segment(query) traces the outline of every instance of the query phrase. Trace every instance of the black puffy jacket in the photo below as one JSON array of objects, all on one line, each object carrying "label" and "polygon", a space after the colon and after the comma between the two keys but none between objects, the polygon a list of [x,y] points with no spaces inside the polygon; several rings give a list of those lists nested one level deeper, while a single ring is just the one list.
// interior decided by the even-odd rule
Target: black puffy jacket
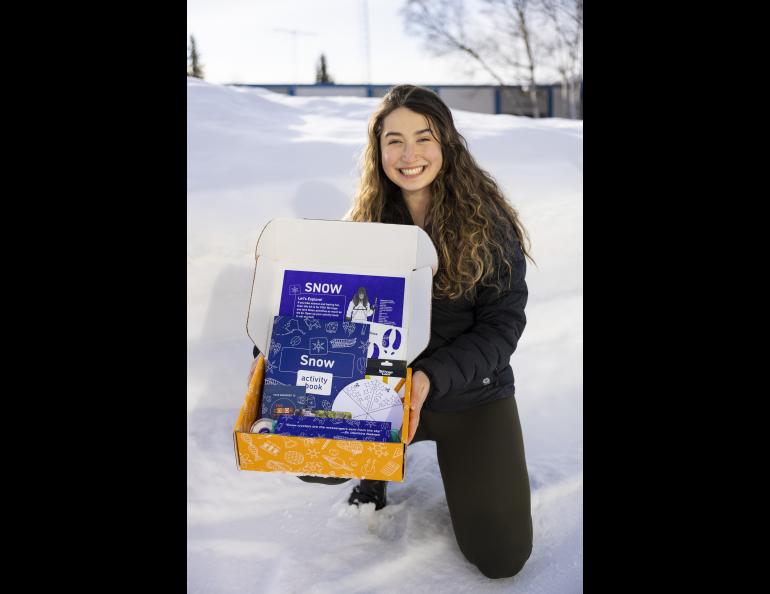
[{"label": "black puffy jacket", "polygon": [[[513,269],[511,278],[503,277],[505,285],[511,287],[501,293],[494,288],[478,286],[475,299],[432,299],[431,335],[428,347],[411,364],[413,371],[422,370],[430,378],[431,388],[423,408],[436,411],[460,411],[503,398],[513,396],[515,391],[514,376],[509,362],[526,325],[525,307],[528,299],[526,280],[526,260],[517,241],[511,239],[509,255]],[[414,224],[405,206],[400,203],[398,211],[384,218],[383,222],[399,224]],[[254,357],[260,352],[254,347]]]},{"label": "black puffy jacket", "polygon": [[432,305],[431,334],[429,345],[411,365],[414,371],[421,370],[430,378],[431,388],[424,407],[436,411],[458,411],[513,395],[515,390],[513,372],[509,362],[526,324],[525,307],[529,296],[525,280],[526,262],[519,245],[511,245],[513,273],[509,289],[500,293],[491,287],[479,287],[475,299],[434,299]]}]

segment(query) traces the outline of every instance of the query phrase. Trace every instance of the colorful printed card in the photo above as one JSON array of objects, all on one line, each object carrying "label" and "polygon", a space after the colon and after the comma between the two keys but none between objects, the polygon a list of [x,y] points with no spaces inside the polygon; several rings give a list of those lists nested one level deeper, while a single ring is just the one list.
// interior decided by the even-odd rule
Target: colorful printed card
[{"label": "colorful printed card", "polygon": [[403,323],[403,308],[405,284],[405,277],[394,277],[285,270],[284,275],[279,314],[284,316],[321,318],[359,323],[375,323],[401,327]]}]

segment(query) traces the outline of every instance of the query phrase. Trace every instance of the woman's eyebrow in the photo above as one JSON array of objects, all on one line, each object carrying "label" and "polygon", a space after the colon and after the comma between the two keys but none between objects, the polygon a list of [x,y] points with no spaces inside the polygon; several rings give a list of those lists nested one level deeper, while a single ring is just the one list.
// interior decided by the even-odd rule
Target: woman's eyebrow
[{"label": "woman's eyebrow", "polygon": [[[403,134],[399,132],[392,131],[390,132],[386,132],[383,137],[386,137],[390,135],[394,135],[403,136]],[[430,128],[426,128],[415,132],[414,135],[419,135],[423,133],[430,132]]]}]

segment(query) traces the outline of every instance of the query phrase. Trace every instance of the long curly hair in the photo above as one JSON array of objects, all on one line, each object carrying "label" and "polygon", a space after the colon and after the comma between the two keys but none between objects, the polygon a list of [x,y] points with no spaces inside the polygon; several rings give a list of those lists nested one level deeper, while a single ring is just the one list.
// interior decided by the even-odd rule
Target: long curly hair
[{"label": "long curly hair", "polygon": [[[434,279],[434,296],[451,298],[473,298],[479,285],[496,287],[500,292],[510,286],[514,258],[526,256],[531,262],[529,237],[516,211],[506,199],[492,176],[480,168],[468,150],[466,139],[456,130],[451,112],[444,102],[431,90],[411,85],[399,85],[390,89],[371,118],[368,127],[368,142],[361,159],[361,181],[348,217],[354,221],[406,224],[412,221],[399,187],[387,177],[382,166],[380,142],[384,119],[397,108],[405,107],[427,118],[432,135],[441,146],[443,161],[442,167],[430,188],[432,197],[426,214],[425,229],[436,247],[439,259],[438,271]],[[516,253],[515,246],[520,247],[520,254]]]}]

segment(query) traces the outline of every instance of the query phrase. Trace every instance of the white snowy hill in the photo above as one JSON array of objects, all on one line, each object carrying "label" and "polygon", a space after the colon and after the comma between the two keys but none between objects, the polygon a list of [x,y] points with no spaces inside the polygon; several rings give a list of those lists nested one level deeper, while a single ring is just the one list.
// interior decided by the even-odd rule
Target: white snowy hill
[{"label": "white snowy hill", "polygon": [[355,481],[337,486],[311,485],[285,474],[236,471],[231,430],[245,391],[252,346],[245,333],[255,243],[261,229],[272,217],[340,218],[348,208],[357,183],[357,159],[365,143],[367,120],[379,99],[340,97],[289,97],[259,89],[247,90],[219,86],[188,78],[188,338],[188,592],[337,593],[498,592],[552,594],[582,592],[583,565],[582,336],[582,122],[553,119],[542,120],[454,111],[456,123],[479,163],[496,178],[530,232],[537,266],[528,267],[528,324],[512,359],[533,497],[534,550],[525,568],[514,578],[489,580],[464,558],[455,542],[432,441],[409,447],[405,482],[389,484],[389,505],[382,510],[350,508],[345,501]]}]

